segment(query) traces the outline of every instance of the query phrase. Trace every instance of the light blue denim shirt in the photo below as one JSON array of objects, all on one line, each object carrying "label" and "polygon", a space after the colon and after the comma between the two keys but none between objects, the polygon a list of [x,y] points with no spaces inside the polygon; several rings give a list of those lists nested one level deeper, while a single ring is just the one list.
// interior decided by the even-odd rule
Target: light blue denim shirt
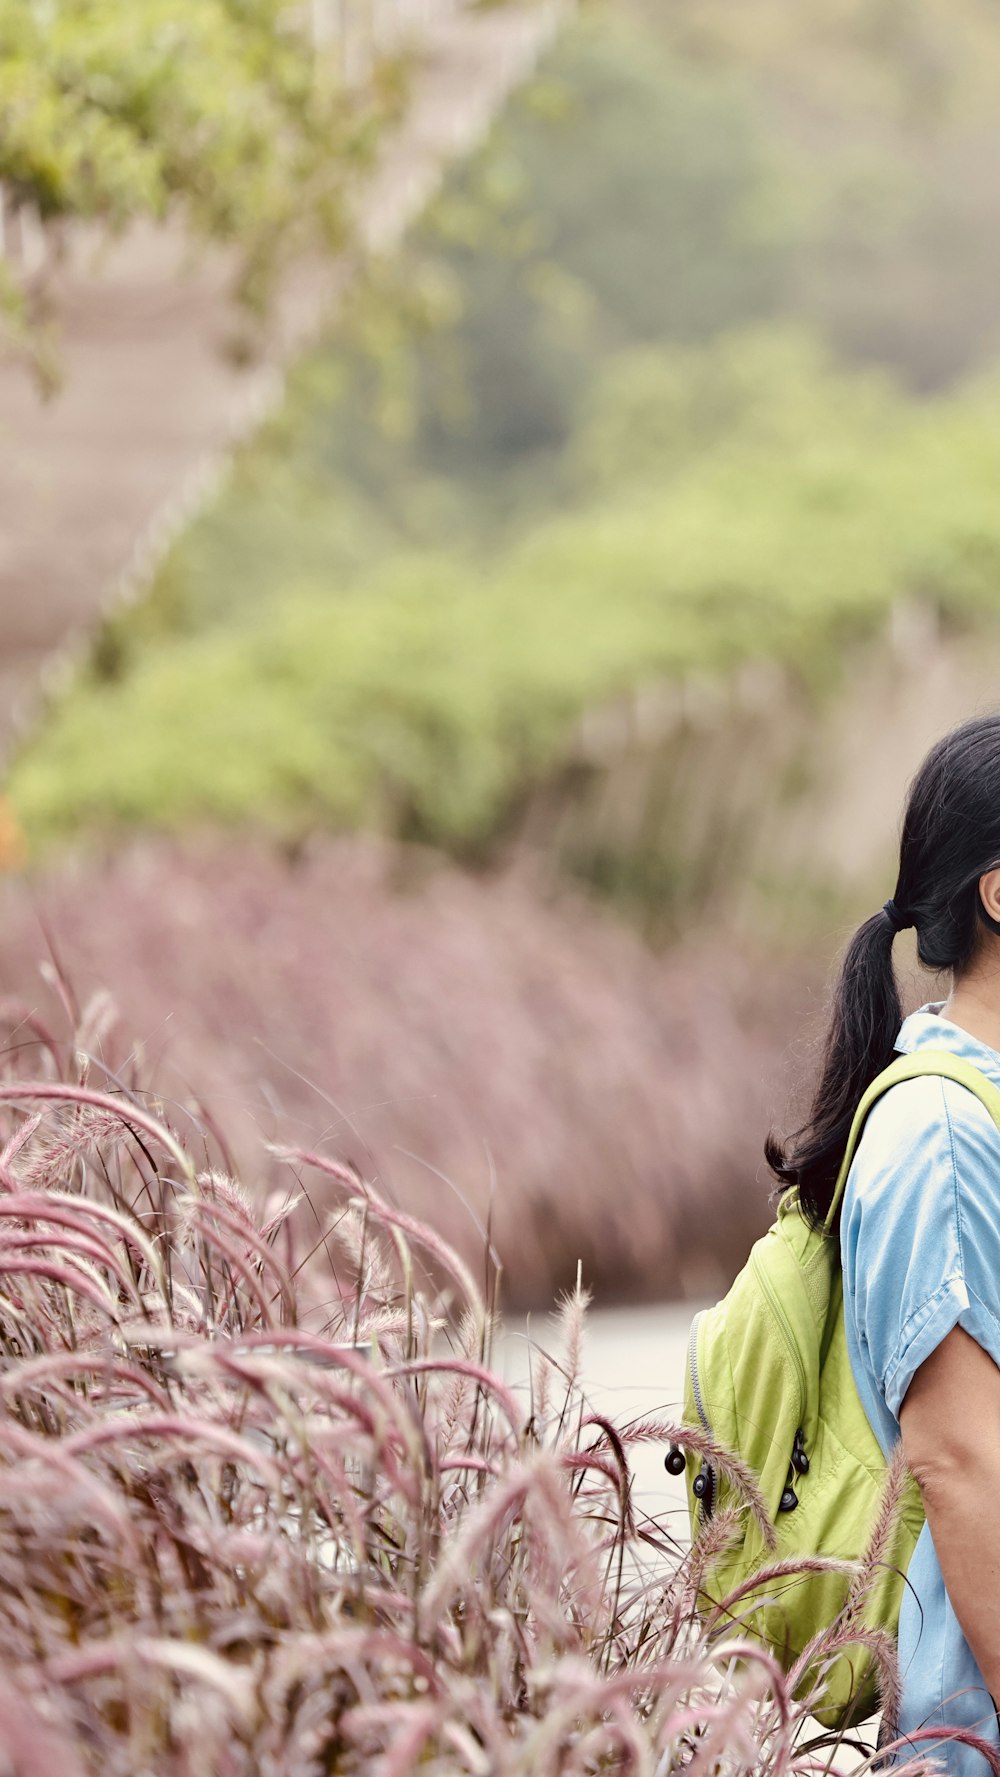
[{"label": "light blue denim shirt", "polygon": [[[979,1099],[957,1083],[929,1075],[898,1084],[871,1111],[844,1192],[841,1232],[847,1338],[853,1373],[869,1419],[886,1453],[899,1437],[898,1413],[916,1370],[956,1325],[962,1326],[1000,1365],[1000,1134]],[[969,1727],[1000,1748],[1000,1736],[992,1701],[948,1599],[929,1528],[924,1526],[911,1562],[900,1620],[899,1647],[903,1687],[901,1733],[943,1724]],[[969,1060],[1000,1087],[1000,1055],[939,1014],[940,1004],[927,1006],[904,1020],[896,1045],[901,1052],[943,1047]],[[942,1768],[955,1777],[984,1777],[989,1765],[978,1752],[952,1744],[936,1752]],[[983,1508],[993,1514],[1000,1503],[990,1499]]]}]

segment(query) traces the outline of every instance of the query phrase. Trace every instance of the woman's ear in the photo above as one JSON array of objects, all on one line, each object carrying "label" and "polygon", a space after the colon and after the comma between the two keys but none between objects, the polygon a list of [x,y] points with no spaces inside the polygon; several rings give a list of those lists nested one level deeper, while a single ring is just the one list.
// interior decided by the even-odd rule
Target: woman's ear
[{"label": "woman's ear", "polygon": [[979,891],[981,899],[987,913],[992,919],[1000,924],[1000,868],[995,868],[983,874],[979,880]]}]

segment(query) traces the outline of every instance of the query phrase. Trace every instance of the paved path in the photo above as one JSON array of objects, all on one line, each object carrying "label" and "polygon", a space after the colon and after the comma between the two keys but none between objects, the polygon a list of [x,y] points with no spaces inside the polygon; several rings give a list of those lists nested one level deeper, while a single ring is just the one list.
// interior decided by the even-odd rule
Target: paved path
[{"label": "paved path", "polygon": [[[44,405],[21,369],[0,364],[0,758],[37,707],[40,683],[58,683],[102,610],[116,598],[132,596],[177,528],[205,496],[232,446],[281,394],[281,365],[312,336],[347,274],[343,265],[302,267],[283,289],[269,356],[251,371],[234,370],[221,349],[235,322],[226,297],[228,263],[221,253],[204,254],[197,265],[182,270],[183,243],[168,233],[144,228],[66,281],[64,335],[65,388],[56,400]],[[568,0],[543,0],[469,12],[428,0],[420,63],[406,120],[389,141],[359,203],[362,238],[375,250],[390,248],[430,196],[446,163],[475,143],[514,85],[526,76],[567,10]]]},{"label": "paved path", "polygon": [[[689,1330],[693,1316],[703,1304],[684,1302],[616,1308],[591,1307],[586,1317],[581,1372],[591,1406],[622,1426],[638,1418],[675,1420],[681,1416]],[[652,1443],[635,1447],[630,1456],[634,1479],[633,1502],[636,1508],[662,1521],[682,1544],[688,1540],[685,1480],[669,1476],[664,1469],[665,1445]],[[558,1358],[561,1350],[557,1326],[547,1315],[532,1316],[530,1323],[512,1314],[506,1318],[498,1366],[504,1377],[521,1390],[527,1388],[529,1338]]]}]

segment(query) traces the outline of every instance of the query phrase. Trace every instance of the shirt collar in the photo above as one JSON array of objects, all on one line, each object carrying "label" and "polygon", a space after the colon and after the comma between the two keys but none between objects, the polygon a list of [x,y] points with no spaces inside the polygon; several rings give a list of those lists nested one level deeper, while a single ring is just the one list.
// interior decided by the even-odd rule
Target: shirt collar
[{"label": "shirt collar", "polygon": [[965,1058],[996,1083],[1000,1085],[1000,1052],[986,1045],[941,1014],[944,1001],[929,1003],[908,1016],[903,1023],[895,1043],[896,1050],[905,1053],[915,1053],[930,1049],[943,1049]]}]

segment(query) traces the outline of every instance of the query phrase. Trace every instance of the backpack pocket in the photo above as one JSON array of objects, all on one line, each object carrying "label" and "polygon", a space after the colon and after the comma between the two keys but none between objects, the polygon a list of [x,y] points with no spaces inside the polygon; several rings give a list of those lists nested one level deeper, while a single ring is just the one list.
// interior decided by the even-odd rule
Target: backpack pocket
[{"label": "backpack pocket", "polygon": [[[840,1275],[832,1242],[796,1215],[785,1214],[756,1246],[725,1300],[695,1317],[690,1337],[684,1423],[740,1458],[754,1473],[777,1539],[774,1548],[720,1463],[699,1488],[705,1465],[703,1453],[688,1451],[687,1474],[693,1539],[714,1512],[735,1507],[736,1540],[703,1572],[700,1607],[716,1635],[748,1635],[770,1649],[787,1671],[821,1632],[836,1628],[850,1587],[850,1570],[821,1567],[822,1558],[853,1564],[864,1556],[882,1495],[886,1464],[854,1386],[846,1345]],[[876,1688],[867,1649],[848,1638],[822,1657],[824,1703],[815,1711],[827,1726],[860,1719],[876,1700]],[[919,1498],[907,1499],[894,1547],[873,1577],[863,1614],[864,1623],[893,1634],[906,1565],[920,1524]],[[805,1694],[816,1676],[815,1667],[799,1688]]]}]

